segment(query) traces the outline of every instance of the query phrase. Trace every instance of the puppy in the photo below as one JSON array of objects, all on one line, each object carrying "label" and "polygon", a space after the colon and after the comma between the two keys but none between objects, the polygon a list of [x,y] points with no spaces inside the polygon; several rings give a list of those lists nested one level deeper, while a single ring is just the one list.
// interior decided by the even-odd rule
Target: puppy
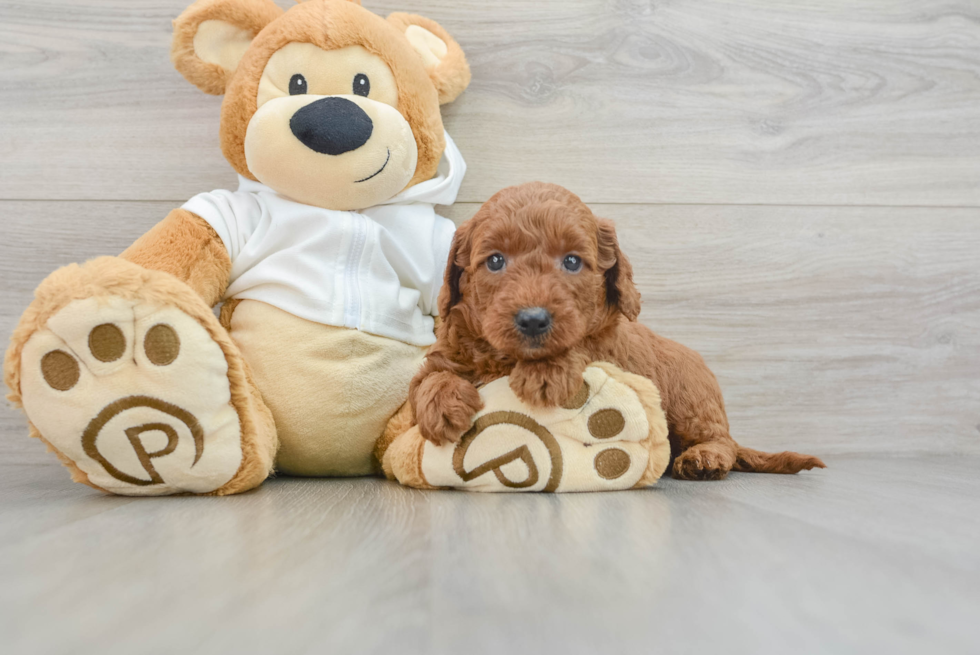
[{"label": "puppy", "polygon": [[509,374],[511,388],[527,404],[540,407],[561,405],[581,388],[584,368],[592,361],[609,361],[629,372],[648,377],[659,388],[670,431],[673,478],[696,480],[723,479],[730,470],[785,473],[825,466],[820,459],[791,452],[768,454],[739,446],[730,435],[722,394],[714,375],[695,351],[655,334],[637,321],[641,297],[633,282],[631,264],[620,250],[613,222],[597,218],[577,196],[556,184],[531,183],[498,191],[455,235],[439,300],[442,322],[424,365],[412,381],[409,396],[422,436],[436,444],[457,441],[483,406],[476,386]]}]

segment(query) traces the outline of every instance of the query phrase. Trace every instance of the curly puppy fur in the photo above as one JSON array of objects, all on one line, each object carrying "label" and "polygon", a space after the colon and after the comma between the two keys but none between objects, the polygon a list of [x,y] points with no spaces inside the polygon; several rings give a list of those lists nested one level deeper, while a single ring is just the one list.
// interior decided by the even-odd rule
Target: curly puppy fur
[{"label": "curly puppy fur", "polygon": [[[482,405],[475,386],[509,374],[511,387],[522,400],[533,406],[560,406],[581,387],[584,368],[591,361],[609,361],[629,372],[648,377],[658,386],[669,425],[674,478],[701,480],[723,479],[730,470],[779,473],[792,473],[825,465],[818,458],[791,452],[768,454],[741,447],[731,438],[722,394],[715,377],[697,352],[655,334],[637,321],[641,297],[633,282],[631,264],[620,249],[613,222],[599,218],[574,194],[554,184],[531,183],[498,191],[455,235],[439,301],[442,322],[425,364],[410,385],[410,399],[423,437],[436,443],[457,441]],[[551,326],[544,334],[528,337],[517,327],[516,314],[526,308],[544,308],[551,316]],[[569,253],[581,259],[581,268],[574,273],[562,264]],[[486,266],[491,255],[502,255],[506,264],[497,272]]]}]

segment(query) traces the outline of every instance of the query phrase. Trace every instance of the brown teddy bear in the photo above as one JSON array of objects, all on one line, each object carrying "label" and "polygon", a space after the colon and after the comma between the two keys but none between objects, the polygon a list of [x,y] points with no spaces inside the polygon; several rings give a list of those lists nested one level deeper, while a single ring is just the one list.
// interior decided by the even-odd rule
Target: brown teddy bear
[{"label": "brown teddy bear", "polygon": [[[399,407],[433,337],[433,315],[454,228],[432,206],[453,203],[466,167],[460,153],[444,130],[439,109],[466,89],[471,75],[460,47],[437,23],[423,17],[398,13],[382,18],[347,0],[309,0],[284,11],[268,0],[198,0],[174,22],[172,61],[185,78],[209,94],[224,94],[220,130],[223,153],[240,176],[239,190],[202,193],[174,211],[118,257],[106,257],[56,270],[40,286],[14,334],[5,361],[5,379],[30,420],[31,433],[52,447],[78,481],[113,493],[136,495],[237,493],[258,486],[274,468],[296,475],[363,475],[377,470],[374,446]],[[210,308],[224,300],[218,320]]]}]

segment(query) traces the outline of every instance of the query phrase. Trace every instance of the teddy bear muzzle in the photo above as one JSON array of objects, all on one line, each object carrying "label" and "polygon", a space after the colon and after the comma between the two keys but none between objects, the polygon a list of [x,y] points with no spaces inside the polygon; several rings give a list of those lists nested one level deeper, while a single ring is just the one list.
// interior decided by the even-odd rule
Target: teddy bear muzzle
[{"label": "teddy bear muzzle", "polygon": [[398,109],[385,103],[354,95],[333,95],[315,96],[303,94],[271,99],[259,107],[249,122],[245,139],[245,154],[249,169],[257,180],[281,194],[303,203],[335,210],[356,210],[372,206],[391,198],[404,189],[414,175],[418,159],[418,148],[411,126]]}]

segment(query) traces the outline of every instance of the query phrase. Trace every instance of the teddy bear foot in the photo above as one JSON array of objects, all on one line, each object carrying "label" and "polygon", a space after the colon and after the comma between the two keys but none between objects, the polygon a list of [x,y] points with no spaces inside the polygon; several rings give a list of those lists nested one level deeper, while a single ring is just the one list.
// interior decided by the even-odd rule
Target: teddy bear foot
[{"label": "teddy bear foot", "polygon": [[237,350],[204,302],[186,285],[165,274],[147,270],[118,258],[105,258],[59,270],[41,285],[15,336],[6,361],[7,380],[31,421],[32,432],[56,451],[77,480],[111,493],[142,496],[184,493],[234,493],[260,484],[271,468],[275,434],[271,418],[247,380],[247,374]]},{"label": "teddy bear foot", "polygon": [[566,492],[621,490],[652,485],[664,472],[670,457],[668,430],[657,389],[648,379],[624,372],[609,363],[594,363],[586,369],[583,388],[564,407],[541,409],[527,407],[511,391],[506,377],[480,388],[486,407],[476,415],[472,428],[457,443],[438,446],[424,440],[415,426],[396,439],[384,453],[384,469],[401,483],[418,488],[452,488],[489,492],[533,491]]}]

